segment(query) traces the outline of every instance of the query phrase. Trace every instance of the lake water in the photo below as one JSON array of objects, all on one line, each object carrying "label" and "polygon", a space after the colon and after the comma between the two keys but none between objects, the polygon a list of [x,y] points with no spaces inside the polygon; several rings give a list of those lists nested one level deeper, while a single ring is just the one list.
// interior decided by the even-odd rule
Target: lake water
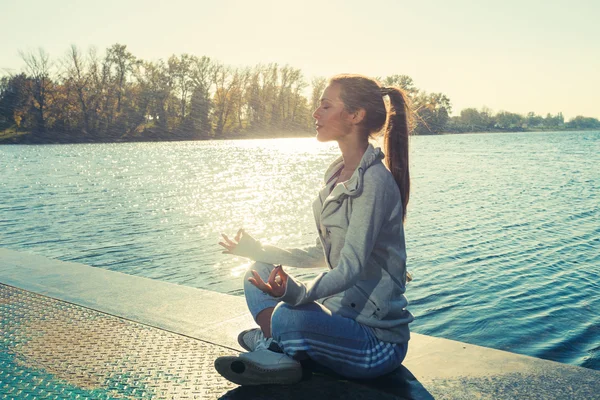
[{"label": "lake water", "polygon": [[[414,137],[411,141],[412,190],[406,226],[409,269],[415,278],[406,291],[415,320],[411,326],[414,331],[600,370],[600,132],[544,133],[478,134]],[[217,244],[220,232],[234,234],[239,226],[263,241],[287,247],[314,244],[316,233],[310,205],[322,183],[323,171],[340,152],[334,144],[321,144],[311,138],[287,139],[160,143],[0,146],[0,246],[194,287],[241,295],[241,275],[248,265],[246,260],[222,254]],[[309,280],[317,271],[290,270],[292,274]]]}]

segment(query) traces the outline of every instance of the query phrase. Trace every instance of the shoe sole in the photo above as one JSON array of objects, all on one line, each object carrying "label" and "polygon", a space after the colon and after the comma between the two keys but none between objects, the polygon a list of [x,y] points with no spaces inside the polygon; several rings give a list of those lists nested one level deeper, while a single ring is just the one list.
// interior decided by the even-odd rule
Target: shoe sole
[{"label": "shoe sole", "polygon": [[302,380],[302,367],[299,365],[293,367],[272,369],[266,369],[249,360],[239,358],[234,356],[228,357],[220,357],[214,361],[214,365],[217,372],[230,381],[239,385],[254,385],[277,384],[283,385],[296,383]]}]

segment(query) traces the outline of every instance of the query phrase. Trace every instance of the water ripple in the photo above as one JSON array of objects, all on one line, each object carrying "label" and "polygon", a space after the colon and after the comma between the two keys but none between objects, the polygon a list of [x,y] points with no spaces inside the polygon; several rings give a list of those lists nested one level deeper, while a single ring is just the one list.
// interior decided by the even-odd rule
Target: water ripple
[{"label": "water ripple", "polygon": [[[412,194],[406,227],[409,267],[415,278],[406,291],[416,319],[411,328],[415,331],[579,365],[600,370],[600,208],[600,132],[566,133],[459,135],[412,138],[411,147]],[[313,244],[316,237],[310,202],[321,185],[323,171],[339,153],[335,145],[317,143],[312,139],[265,140],[0,147],[0,246],[165,281],[242,296],[241,277],[248,263],[245,259],[223,255],[216,244],[222,232],[233,233],[241,226],[265,242],[291,247]],[[292,272],[304,281],[313,278],[317,272],[299,269]]]}]

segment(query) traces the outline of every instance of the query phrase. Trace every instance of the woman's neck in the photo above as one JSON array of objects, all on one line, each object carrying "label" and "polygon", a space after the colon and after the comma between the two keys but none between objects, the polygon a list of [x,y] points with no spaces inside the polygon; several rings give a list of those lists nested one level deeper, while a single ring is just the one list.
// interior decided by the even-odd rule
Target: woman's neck
[{"label": "woman's neck", "polygon": [[344,162],[344,166],[343,170],[346,172],[354,171],[358,166],[368,146],[368,140],[365,140],[357,136],[351,135],[351,136],[344,138],[348,140],[338,141],[338,145],[341,151]]}]

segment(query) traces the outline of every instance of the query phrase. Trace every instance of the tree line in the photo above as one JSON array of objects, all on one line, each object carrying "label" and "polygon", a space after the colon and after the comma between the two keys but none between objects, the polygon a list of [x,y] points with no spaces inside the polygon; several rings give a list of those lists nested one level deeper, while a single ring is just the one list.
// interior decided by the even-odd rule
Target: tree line
[{"label": "tree line", "polygon": [[549,113],[544,117],[531,112],[525,115],[502,111],[495,114],[489,109],[485,107],[480,110],[473,108],[469,108],[462,110],[459,116],[451,117],[444,128],[445,132],[461,133],[462,132],[490,132],[497,131],[560,130],[573,130],[600,129],[600,121],[594,118],[578,116],[566,122],[561,111],[555,115]]},{"label": "tree line", "polygon": [[[5,142],[84,142],[237,138],[261,136],[266,137],[307,134],[313,130],[313,112],[328,81],[322,77],[312,78],[309,83],[300,70],[287,65],[281,66],[275,63],[256,65],[252,67],[231,67],[205,56],[200,57],[188,54],[174,55],[167,60],[146,61],[134,56],[123,44],[114,44],[101,55],[94,48],[84,54],[73,45],[62,58],[54,60],[42,49],[36,52],[20,53],[25,65],[24,70],[16,74],[6,74],[0,78],[0,131]],[[526,116],[505,112],[494,115],[488,109],[463,109],[458,117],[450,117],[452,108],[450,99],[442,93],[428,93],[417,88],[409,76],[397,74],[385,77],[375,77],[385,85],[402,87],[410,97],[414,111],[414,133],[419,134],[434,134],[448,132],[537,129],[600,128],[598,120],[579,116],[565,124],[561,114],[544,118],[531,113]]]}]

